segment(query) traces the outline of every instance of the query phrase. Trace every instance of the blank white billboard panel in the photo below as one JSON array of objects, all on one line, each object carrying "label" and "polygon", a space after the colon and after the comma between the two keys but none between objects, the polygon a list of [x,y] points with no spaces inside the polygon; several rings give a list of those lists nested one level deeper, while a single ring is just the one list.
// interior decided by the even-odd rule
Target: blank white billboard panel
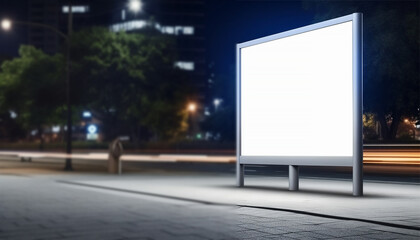
[{"label": "blank white billboard panel", "polygon": [[332,156],[353,157],[353,109],[352,74],[353,70],[352,45],[352,21],[338,24],[250,46],[240,48],[240,75],[241,79],[240,116],[241,120],[240,141],[241,156]]}]

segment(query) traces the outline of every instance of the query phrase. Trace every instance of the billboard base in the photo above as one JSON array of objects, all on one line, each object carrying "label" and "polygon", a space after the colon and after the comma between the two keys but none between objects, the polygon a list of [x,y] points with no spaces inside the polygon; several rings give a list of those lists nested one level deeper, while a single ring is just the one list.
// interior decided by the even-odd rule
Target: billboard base
[{"label": "billboard base", "polygon": [[243,187],[244,185],[244,164],[241,164],[237,163],[236,166],[236,183],[238,187]]},{"label": "billboard base", "polygon": [[289,190],[291,191],[295,191],[299,190],[299,166],[289,165]]}]

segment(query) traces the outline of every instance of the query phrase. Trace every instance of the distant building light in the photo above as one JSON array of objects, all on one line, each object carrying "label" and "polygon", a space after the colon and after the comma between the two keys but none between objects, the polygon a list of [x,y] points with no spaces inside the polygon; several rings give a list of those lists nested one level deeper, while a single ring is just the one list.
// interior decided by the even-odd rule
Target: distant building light
[{"label": "distant building light", "polygon": [[58,126],[52,126],[52,131],[53,133],[57,133],[60,132],[61,127],[57,125]]},{"label": "distant building light", "polygon": [[[70,7],[72,8],[72,13],[87,13],[89,10],[89,6],[74,6]],[[69,6],[63,6],[62,8],[62,12],[64,13],[68,13],[69,11]]]},{"label": "distant building light", "polygon": [[38,130],[33,130],[30,132],[32,136],[35,136],[38,132]]},{"label": "distant building light", "polygon": [[121,19],[124,20],[125,20],[126,16],[126,13],[124,9],[121,11]]},{"label": "distant building light", "polygon": [[194,27],[189,26],[187,27],[183,27],[183,34],[186,35],[193,35],[194,33]]},{"label": "distant building light", "polygon": [[[155,29],[159,31],[163,34],[178,35],[193,35],[194,33],[194,27],[190,26],[162,26],[158,23],[152,24],[152,22],[143,20],[129,20],[131,21],[127,21],[110,25],[110,30],[114,32],[125,31],[133,31],[142,29],[148,26],[154,27]],[[121,16],[122,20],[125,20],[126,16],[125,14],[125,10],[122,10]]]},{"label": "distant building light", "polygon": [[175,28],[171,26],[165,26],[161,28],[161,32],[163,33],[170,34],[175,34]]},{"label": "distant building light", "polygon": [[120,23],[113,24],[110,26],[110,30],[114,32],[125,31],[131,31],[141,29],[147,26],[148,23],[146,21],[142,20],[131,20],[133,21],[128,21]]},{"label": "distant building light", "polygon": [[193,35],[194,33],[194,27],[190,26],[161,26],[163,27],[157,26],[156,28],[161,31],[161,33],[165,34],[178,35]]},{"label": "distant building light", "polygon": [[14,119],[18,117],[16,116],[18,116],[16,112],[10,110],[9,112],[10,116],[10,118]]},{"label": "distant building light", "polygon": [[192,71],[195,69],[194,62],[178,61],[173,65],[178,68],[183,70]]},{"label": "distant building light", "polygon": [[83,115],[84,118],[88,118],[92,117],[92,116],[91,112],[87,111],[85,111],[84,110]]}]

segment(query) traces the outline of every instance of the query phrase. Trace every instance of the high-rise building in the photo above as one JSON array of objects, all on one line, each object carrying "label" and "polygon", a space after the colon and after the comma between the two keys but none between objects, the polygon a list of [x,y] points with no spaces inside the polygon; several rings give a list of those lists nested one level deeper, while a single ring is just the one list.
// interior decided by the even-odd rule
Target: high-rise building
[{"label": "high-rise building", "polygon": [[205,0],[144,0],[140,2],[142,8],[135,12],[131,11],[129,6],[122,8],[114,13],[113,22],[110,26],[111,30],[116,32],[120,31],[133,32],[137,32],[147,27],[151,27],[164,34],[176,36],[178,59],[174,62],[174,66],[179,68],[188,72],[194,80],[198,89],[197,100],[204,104],[205,93],[207,84],[206,68],[207,70],[205,32]]},{"label": "high-rise building", "polygon": [[[46,24],[55,28],[59,28],[59,17],[60,13],[57,11],[59,7],[58,1],[50,0],[29,0],[28,3],[28,18],[29,22],[37,23]],[[55,53],[59,49],[60,43],[59,36],[55,33],[48,29],[37,27],[32,27],[32,26],[28,28],[28,44],[35,46],[37,48],[41,49],[45,52],[51,54]]]},{"label": "high-rise building", "polygon": [[[34,23],[39,23],[47,25],[57,29],[66,34],[68,31],[68,14],[69,10],[68,1],[64,0],[28,0],[28,21]],[[28,44],[32,45],[40,49],[49,54],[53,54],[59,51],[64,39],[54,32],[49,29],[31,26],[28,29]],[[91,25],[90,12],[90,1],[86,0],[82,1],[77,1],[71,1],[72,5],[73,21],[73,29],[77,30],[83,27]]]}]

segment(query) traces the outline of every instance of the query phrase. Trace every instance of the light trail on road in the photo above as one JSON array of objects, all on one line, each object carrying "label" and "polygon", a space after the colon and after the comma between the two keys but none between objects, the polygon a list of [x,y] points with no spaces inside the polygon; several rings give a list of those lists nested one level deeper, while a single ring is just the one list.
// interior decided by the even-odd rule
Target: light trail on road
[{"label": "light trail on road", "polygon": [[[403,149],[394,150],[390,149],[365,149],[363,155],[363,160],[364,164],[387,165],[415,165],[420,166],[420,151],[416,149],[403,150]],[[122,161],[140,162],[196,162],[219,163],[234,163],[236,160],[236,156],[231,155],[225,156],[201,155],[179,154],[159,154],[153,155],[131,154],[124,154],[122,157]],[[30,158],[35,159],[50,158],[61,159],[70,158],[84,160],[100,160],[105,161],[109,158],[107,152],[97,153],[99,152],[91,153],[76,153],[70,154],[62,153],[40,152],[4,151],[0,151],[0,156],[10,156],[20,158]]]},{"label": "light trail on road", "polygon": [[366,164],[378,164],[401,165],[420,165],[420,150],[414,149],[409,150],[405,150],[399,149],[400,150],[382,149],[365,149],[363,153],[363,162]]}]

